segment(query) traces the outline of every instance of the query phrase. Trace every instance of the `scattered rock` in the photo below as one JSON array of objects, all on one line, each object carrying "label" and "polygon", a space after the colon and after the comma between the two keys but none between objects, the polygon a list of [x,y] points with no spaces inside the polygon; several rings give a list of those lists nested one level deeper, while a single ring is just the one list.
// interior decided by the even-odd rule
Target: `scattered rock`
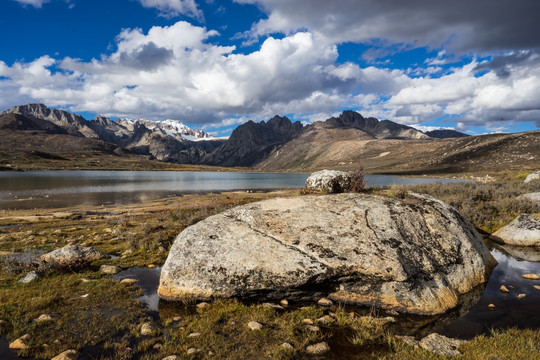
[{"label": "scattered rock", "polygon": [[320,331],[320,327],[319,327],[315,325],[306,325],[306,328],[310,331],[314,332],[318,332]]},{"label": "scattered rock", "polygon": [[159,329],[154,323],[150,322],[145,322],[141,327],[141,328],[140,332],[142,336],[147,336],[152,335],[155,333],[159,332]]},{"label": "scattered rock", "polygon": [[313,191],[327,193],[339,193],[343,192],[348,191],[350,187],[351,177],[347,172],[331,170],[323,170],[312,173],[307,179],[305,185],[308,190]]},{"label": "scattered rock", "polygon": [[39,261],[51,264],[60,267],[69,266],[75,263],[81,264],[82,263],[90,263],[105,258],[109,258],[108,255],[91,247],[87,247],[76,245],[69,245],[43,255],[38,258]]},{"label": "scattered rock", "polygon": [[67,350],[52,358],[51,360],[76,360],[81,355],[75,350]]},{"label": "scattered rock", "polygon": [[520,199],[526,199],[537,204],[540,204],[540,192],[533,192],[535,193],[530,193],[524,194],[518,197]]},{"label": "scattered rock", "polygon": [[35,281],[36,281],[40,278],[39,274],[35,271],[30,271],[30,272],[25,275],[25,276],[18,280],[19,283],[29,283]]},{"label": "scattered rock", "polygon": [[163,348],[163,345],[161,343],[158,343],[154,344],[152,348],[155,350],[159,350]]},{"label": "scattered rock", "polygon": [[329,315],[324,315],[316,320],[316,322],[323,324],[329,324],[335,322],[335,319]]},{"label": "scattered rock", "polygon": [[283,306],[271,303],[263,303],[263,305],[262,306],[271,308],[279,310],[284,310],[284,307]]},{"label": "scattered rock", "polygon": [[314,323],[315,322],[311,319],[308,318],[304,319],[303,318],[303,323],[307,325],[313,325]]},{"label": "scattered rock", "polygon": [[210,305],[209,303],[205,302],[201,302],[197,304],[196,307],[196,308],[201,309],[203,309]]},{"label": "scattered rock", "polygon": [[333,302],[330,300],[326,298],[322,298],[318,300],[317,304],[321,306],[329,307],[333,305]]},{"label": "scattered rock", "polygon": [[248,323],[248,327],[253,331],[260,330],[263,328],[263,325],[255,321],[252,321]]},{"label": "scattered rock", "polygon": [[169,356],[168,356],[162,359],[163,360],[176,360],[179,358],[175,355],[171,355]]},{"label": "scattered rock", "polygon": [[187,350],[187,354],[189,355],[197,353],[201,351],[201,349],[195,348],[190,348]]},{"label": "scattered rock", "polygon": [[[277,198],[241,206],[210,217],[185,229],[176,239],[161,272],[158,294],[164,300],[205,300],[234,297],[268,299],[308,300],[321,295],[304,289],[316,278],[321,288],[332,285],[340,289],[326,296],[331,301],[370,306],[404,312],[428,315],[444,313],[459,304],[461,295],[486,281],[496,263],[475,228],[447,204],[426,195],[410,194],[406,201],[377,195],[347,193],[334,195]],[[345,283],[335,284],[335,279],[345,278]]]},{"label": "scattered rock", "polygon": [[492,238],[496,241],[511,245],[526,246],[540,246],[540,219],[536,218],[535,215],[529,214],[520,214],[519,216],[507,225],[492,234]]},{"label": "scattered rock", "polygon": [[330,351],[330,348],[328,344],[329,343],[323,342],[307,346],[306,351],[307,354],[314,355],[322,355]]},{"label": "scattered rock", "polygon": [[121,271],[121,268],[117,267],[119,266],[111,265],[101,265],[99,270],[104,273],[107,274],[111,274],[113,275]]},{"label": "scattered rock", "polygon": [[491,309],[494,309],[496,306],[493,304],[491,303],[487,306]]},{"label": "scattered rock", "polygon": [[293,351],[294,349],[294,347],[289,343],[285,342],[280,345],[280,346],[286,350],[289,351]]},{"label": "scattered rock", "polygon": [[9,344],[9,348],[13,350],[20,350],[27,349],[28,347],[28,341],[31,337],[30,334],[26,334],[21,337],[17,339]]},{"label": "scattered rock", "polygon": [[528,274],[523,274],[522,277],[526,279],[533,280],[538,280],[540,279],[540,275],[533,273],[526,273]]},{"label": "scattered rock", "polygon": [[122,259],[123,258],[130,256],[133,252],[132,250],[128,249],[129,250],[125,250],[121,255]]},{"label": "scattered rock", "polygon": [[134,284],[138,282],[138,280],[137,279],[129,278],[125,278],[120,281],[121,283]]},{"label": "scattered rock", "polygon": [[538,171],[536,172],[531,173],[525,178],[524,182],[527,183],[531,182],[531,181],[540,179],[540,171]]},{"label": "scattered rock", "polygon": [[419,341],[419,346],[422,348],[437,354],[445,356],[458,356],[462,354],[456,349],[467,341],[463,340],[450,338],[440,335],[436,333],[432,333]]},{"label": "scattered rock", "polygon": [[540,291],[540,285],[533,285],[533,288],[536,290]]},{"label": "scattered rock", "polygon": [[57,321],[60,317],[59,315],[55,314],[42,314],[37,318],[33,321],[37,323],[50,322]]},{"label": "scattered rock", "polygon": [[149,264],[147,267],[152,269],[158,267],[154,264]]},{"label": "scattered rock", "polygon": [[501,292],[505,293],[509,293],[509,289],[504,285],[501,285],[500,290]]},{"label": "scattered rock", "polygon": [[281,301],[280,299],[280,304],[283,306],[288,306],[289,304],[288,300],[284,299],[282,299]]},{"label": "scattered rock", "polygon": [[188,336],[188,338],[193,338],[202,336],[201,335],[201,333],[197,332],[193,332],[195,333],[190,333]]},{"label": "scattered rock", "polygon": [[86,283],[90,283],[95,282],[98,280],[94,279],[83,278],[82,277],[81,282]]},{"label": "scattered rock", "polygon": [[173,317],[173,321],[176,322],[178,322],[182,320],[182,317],[178,316],[174,316],[176,317]]},{"label": "scattered rock", "polygon": [[517,299],[520,300],[526,297],[527,295],[523,293],[522,293],[518,295],[517,294]]}]

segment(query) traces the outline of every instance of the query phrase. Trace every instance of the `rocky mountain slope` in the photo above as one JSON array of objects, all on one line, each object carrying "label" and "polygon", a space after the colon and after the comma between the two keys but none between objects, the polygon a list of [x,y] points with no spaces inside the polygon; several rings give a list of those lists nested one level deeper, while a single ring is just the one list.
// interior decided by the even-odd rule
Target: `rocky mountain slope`
[{"label": "rocky mountain slope", "polygon": [[[179,122],[168,120],[158,122],[122,119],[116,121],[100,116],[90,121],[69,112],[48,108],[40,103],[13,107],[0,115],[0,129],[2,140],[0,147],[0,165],[12,163],[19,157],[22,165],[45,159],[51,161],[68,157],[72,159],[92,158],[97,159],[101,156],[132,157],[171,163],[212,165],[229,167],[244,166],[266,171],[311,171],[326,168],[350,170],[362,163],[367,171],[374,173],[405,173],[409,174],[503,170],[509,169],[534,170],[540,166],[540,131],[512,134],[502,134],[471,136],[450,130],[440,130],[424,133],[416,129],[387,120],[380,121],[374,118],[365,118],[357,112],[345,111],[339,116],[304,126],[280,116],[258,123],[251,121],[237,127],[227,140],[216,140],[201,131],[191,129]],[[25,143],[23,149],[18,142]]]}]

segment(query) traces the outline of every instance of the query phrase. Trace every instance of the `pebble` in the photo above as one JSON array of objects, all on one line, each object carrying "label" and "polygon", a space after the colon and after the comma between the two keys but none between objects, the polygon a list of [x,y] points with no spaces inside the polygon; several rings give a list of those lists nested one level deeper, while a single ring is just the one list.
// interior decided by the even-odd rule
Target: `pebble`
[{"label": "pebble", "polygon": [[149,264],[147,267],[151,269],[158,267],[154,264]]},{"label": "pebble", "polygon": [[272,308],[279,310],[284,310],[284,307],[283,306],[271,303],[263,303],[263,305],[261,306]]},{"label": "pebble", "polygon": [[526,279],[533,280],[538,280],[540,279],[540,275],[533,273],[526,273],[528,274],[523,274],[522,277]]},{"label": "pebble", "polygon": [[328,307],[333,305],[333,302],[330,300],[326,298],[322,298],[317,302],[319,306],[324,306]]},{"label": "pebble", "polygon": [[174,316],[176,317],[173,317],[173,321],[176,322],[178,322],[182,320],[182,317],[178,316]]},{"label": "pebble", "polygon": [[323,324],[329,324],[335,321],[335,319],[329,315],[324,315],[316,320],[316,322]]},{"label": "pebble", "polygon": [[178,357],[175,355],[172,355],[168,356],[164,358],[161,359],[163,360],[177,360]]},{"label": "pebble", "polygon": [[164,346],[160,343],[156,343],[153,347],[154,350],[159,350]]},{"label": "pebble", "polygon": [[319,332],[320,330],[319,326],[313,325],[306,325],[306,328],[311,331],[314,332]]},{"label": "pebble", "polygon": [[189,355],[197,353],[201,351],[201,349],[195,348],[190,348],[187,350],[187,354]]},{"label": "pebble", "polygon": [[199,309],[203,309],[210,305],[210,304],[206,302],[202,302],[198,304],[195,306]]},{"label": "pebble", "polygon": [[17,281],[20,283],[29,283],[35,281],[39,279],[39,276],[37,272],[33,271],[31,271],[22,278]]},{"label": "pebble", "polygon": [[77,360],[80,354],[75,350],[69,349],[71,350],[67,350],[52,358],[51,360]]},{"label": "pebble", "polygon": [[252,321],[248,323],[248,327],[253,331],[261,330],[263,327],[263,325],[255,321]]},{"label": "pebble", "polygon": [[436,333],[432,333],[419,341],[419,346],[422,348],[437,354],[445,356],[459,356],[462,354],[456,349],[467,341],[463,340],[450,338],[440,335]]},{"label": "pebble", "polygon": [[141,327],[141,328],[140,332],[142,336],[146,336],[151,335],[158,330],[156,326],[151,322],[145,322]]},{"label": "pebble", "polygon": [[102,272],[106,274],[115,274],[121,271],[122,270],[118,267],[113,265],[101,265],[100,270]]},{"label": "pebble", "polygon": [[34,320],[37,323],[50,322],[58,320],[60,317],[59,315],[51,314],[43,314]]},{"label": "pebble", "polygon": [[504,285],[501,285],[500,290],[501,292],[505,293],[509,293],[509,289]]},{"label": "pebble", "polygon": [[281,305],[283,306],[287,306],[289,305],[288,300],[284,299],[283,298],[280,302]]},{"label": "pebble", "polygon": [[309,325],[313,325],[314,323],[314,321],[310,319],[306,318],[307,319],[303,319],[303,323]]},{"label": "pebble", "polygon": [[192,338],[201,336],[201,333],[197,332],[193,332],[195,333],[190,333],[188,336],[188,338]]},{"label": "pebble", "polygon": [[138,282],[138,280],[137,279],[129,278],[125,278],[120,281],[121,283],[134,284]]},{"label": "pebble", "polygon": [[491,303],[487,306],[491,309],[492,309],[496,307],[494,304]]},{"label": "pebble", "polygon": [[31,337],[29,334],[25,334],[25,335],[17,339],[11,343],[9,345],[9,349],[18,350],[26,349],[28,347],[27,342]]},{"label": "pebble", "polygon": [[535,285],[533,286],[535,290],[539,290],[540,292],[540,285]]},{"label": "pebble", "polygon": [[286,350],[289,351],[293,351],[294,349],[294,347],[289,343],[285,342],[280,345],[280,346]]},{"label": "pebble", "polygon": [[82,277],[81,282],[86,283],[96,282],[98,280],[93,279],[83,278]]},{"label": "pebble", "polygon": [[322,342],[313,345],[309,345],[306,349],[306,353],[310,354],[311,355],[321,355],[326,353],[331,350],[327,342]]},{"label": "pebble", "polygon": [[519,300],[520,300],[526,297],[526,294],[522,293],[518,295],[517,298]]}]

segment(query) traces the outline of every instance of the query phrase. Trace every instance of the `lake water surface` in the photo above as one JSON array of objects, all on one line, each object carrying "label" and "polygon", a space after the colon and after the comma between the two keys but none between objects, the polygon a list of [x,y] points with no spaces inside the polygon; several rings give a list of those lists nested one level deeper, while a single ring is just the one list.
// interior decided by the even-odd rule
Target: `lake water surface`
[{"label": "lake water surface", "polygon": [[[60,208],[81,205],[93,206],[131,204],[176,194],[199,192],[209,192],[243,190],[267,190],[289,188],[302,188],[309,174],[297,173],[220,172],[168,171],[29,171],[25,172],[0,172],[0,209]],[[460,180],[420,178],[407,178],[384,175],[366,175],[367,186],[382,186],[396,184],[414,184],[438,181],[447,182]]]}]

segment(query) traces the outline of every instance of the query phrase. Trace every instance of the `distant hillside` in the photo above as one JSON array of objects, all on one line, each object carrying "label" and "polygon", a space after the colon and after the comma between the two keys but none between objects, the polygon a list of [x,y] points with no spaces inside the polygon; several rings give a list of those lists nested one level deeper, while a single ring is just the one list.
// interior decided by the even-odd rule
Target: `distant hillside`
[{"label": "distant hillside", "polygon": [[439,129],[441,130],[436,130],[425,132],[425,134],[432,138],[437,138],[441,139],[448,138],[455,138],[466,137],[470,136],[470,135],[460,132],[454,130],[444,129]]}]

